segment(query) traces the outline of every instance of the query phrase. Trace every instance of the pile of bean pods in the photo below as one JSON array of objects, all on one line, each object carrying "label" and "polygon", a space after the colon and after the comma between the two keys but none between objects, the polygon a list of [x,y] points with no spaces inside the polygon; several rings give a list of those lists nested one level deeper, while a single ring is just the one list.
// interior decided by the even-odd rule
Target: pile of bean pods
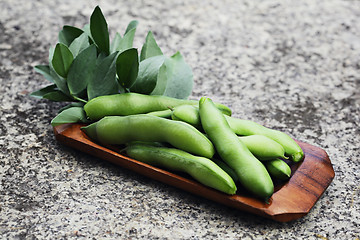
[{"label": "pile of bean pods", "polygon": [[266,201],[271,197],[274,191],[273,179],[286,180],[291,176],[291,169],[284,159],[288,159],[295,162],[301,161],[304,156],[302,149],[293,139],[283,132],[267,128],[252,121],[231,117],[231,111],[227,106],[213,102],[210,98],[202,97],[199,101],[191,100],[184,100],[162,96],[146,95],[134,93],[125,93],[98,97],[89,101],[84,107],[87,117],[95,122],[81,129],[91,138],[102,144],[126,145],[125,150],[127,155],[137,160],[152,165],[175,171],[185,172],[201,183],[207,186],[231,195],[236,193],[237,187],[241,185],[255,196]]}]

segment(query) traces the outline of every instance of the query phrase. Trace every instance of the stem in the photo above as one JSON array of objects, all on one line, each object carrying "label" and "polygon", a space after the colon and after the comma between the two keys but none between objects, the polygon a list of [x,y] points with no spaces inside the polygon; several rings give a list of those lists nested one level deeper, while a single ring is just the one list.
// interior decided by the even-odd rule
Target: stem
[{"label": "stem", "polygon": [[72,96],[74,99],[84,103],[87,103],[87,101],[78,97],[72,95]]}]

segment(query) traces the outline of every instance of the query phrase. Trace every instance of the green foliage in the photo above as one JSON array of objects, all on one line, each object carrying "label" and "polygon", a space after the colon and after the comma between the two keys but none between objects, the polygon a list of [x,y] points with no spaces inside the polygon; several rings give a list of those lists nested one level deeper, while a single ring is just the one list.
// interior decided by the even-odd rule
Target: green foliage
[{"label": "green foliage", "polygon": [[141,50],[140,61],[142,61],[146,59],[154,56],[163,55],[163,54],[161,50],[157,44],[154,37],[152,32],[150,31],[149,31],[146,38],[145,42]]},{"label": "green foliage", "polygon": [[97,54],[96,45],[92,45],[82,51],[75,59],[69,70],[67,81],[68,86],[71,94],[75,96],[87,88],[88,84],[92,79],[94,75],[94,72],[96,68]]},{"label": "green foliage", "polygon": [[131,21],[127,26],[123,36],[117,32],[110,43],[108,25],[101,10],[97,5],[90,17],[90,23],[81,28],[65,25],[58,34],[58,42],[55,47],[49,47],[49,65],[35,65],[34,70],[44,76],[52,84],[34,92],[30,96],[55,101],[71,103],[59,111],[59,115],[54,118],[52,122],[53,126],[65,123],[82,122],[87,122],[86,116],[82,108],[87,101],[98,96],[131,92],[156,95],[164,95],[177,98],[187,98],[191,93],[193,82],[192,70],[186,63],[179,52],[169,58],[165,56],[156,42],[153,32],[149,31],[139,54],[138,49],[133,47],[134,38],[138,24],[136,20]]},{"label": "green foliage", "polygon": [[94,76],[88,84],[87,89],[88,99],[91,100],[91,99],[99,96],[119,93],[119,88],[118,84],[116,80],[116,60],[117,52],[116,52],[102,59],[97,65],[95,69]]},{"label": "green foliage", "polygon": [[154,89],[157,83],[157,79],[159,70],[160,68],[163,64],[165,60],[166,56],[162,55],[158,55],[160,56],[156,56],[149,58],[148,58],[140,62],[139,67],[139,71],[137,79],[134,84],[130,89],[131,92],[135,92],[145,94],[150,94]]},{"label": "green foliage", "polygon": [[132,48],[124,51],[120,53],[117,59],[116,64],[116,70],[120,85],[124,87],[124,88],[128,88],[132,86],[136,80],[138,75],[139,63],[138,54],[137,49]]},{"label": "green foliage", "polygon": [[79,122],[83,123],[87,123],[88,121],[86,117],[86,114],[82,107],[70,107],[60,112],[51,122],[52,127],[53,126],[56,126],[67,123],[75,123]]},{"label": "green foliage", "polygon": [[69,68],[71,65],[73,60],[73,56],[71,52],[67,46],[61,43],[58,43],[55,48],[55,49],[52,60],[51,62],[52,62],[53,67],[57,74],[64,78],[66,78]]},{"label": "green foliage", "polygon": [[109,55],[110,47],[108,27],[106,20],[103,15],[101,9],[97,6],[93,12],[90,18],[90,29],[91,35],[100,51],[104,52]]}]

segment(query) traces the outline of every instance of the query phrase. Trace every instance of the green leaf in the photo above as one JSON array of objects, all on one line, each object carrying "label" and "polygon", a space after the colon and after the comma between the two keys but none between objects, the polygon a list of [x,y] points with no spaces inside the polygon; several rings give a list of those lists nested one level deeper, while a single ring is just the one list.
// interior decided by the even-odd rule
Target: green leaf
[{"label": "green leaf", "polygon": [[116,33],[114,38],[112,42],[111,43],[110,49],[110,53],[115,53],[113,52],[117,51],[117,47],[119,46],[122,39],[121,35],[118,33]]},{"label": "green leaf", "polygon": [[71,95],[77,95],[83,91],[94,76],[95,68],[96,70],[97,53],[95,45],[91,45],[82,51],[74,60],[69,70],[67,78],[67,84]]},{"label": "green leaf", "polygon": [[54,69],[60,76],[66,78],[69,68],[73,60],[73,56],[71,52],[66,45],[62,44],[63,43],[58,43],[55,48],[54,54],[51,62]]},{"label": "green leaf", "polygon": [[132,48],[127,50],[126,50],[120,54],[117,58],[116,63],[116,69],[120,84],[124,87],[127,88],[131,87],[134,83],[136,79],[138,74],[139,64],[138,54],[137,49]]},{"label": "green leaf", "polygon": [[166,89],[167,84],[168,82],[167,71],[167,67],[165,63],[160,67],[157,77],[156,84],[156,85],[151,93],[148,94],[151,95],[163,95]]},{"label": "green leaf", "polygon": [[[162,72],[158,75],[157,85],[154,90],[151,94],[158,92],[165,91],[160,95],[181,99],[187,99],[190,95],[192,91],[193,83],[193,76],[192,71],[189,65],[185,61],[181,54],[178,52],[171,57],[172,58],[167,58],[164,63],[165,67]],[[164,85],[166,86],[164,91]]]},{"label": "green leaf", "polygon": [[84,33],[86,33],[88,35],[89,39],[89,43],[92,44],[94,43],[94,40],[91,34],[90,25],[91,24],[85,24],[83,28]]},{"label": "green leaf", "polygon": [[150,94],[154,89],[156,85],[157,80],[157,76],[160,68],[164,62],[167,56],[161,55],[153,57],[149,58],[148,58],[140,62],[139,67],[138,77],[133,85],[130,89],[131,92],[135,92],[145,94]]},{"label": "green leaf", "polygon": [[131,21],[128,25],[124,34],[125,35],[131,30],[135,28],[137,28],[138,24],[138,21],[136,20],[132,20],[134,21]]},{"label": "green leaf", "polygon": [[89,38],[87,34],[85,33],[83,33],[70,44],[69,49],[72,53],[74,57],[75,58],[79,53],[90,45],[89,42]]},{"label": "green leaf", "polygon": [[118,53],[115,52],[102,60],[97,66],[94,74],[94,78],[92,78],[88,85],[87,91],[89,100],[98,96],[114,94],[119,92],[118,84],[116,78],[116,57]]},{"label": "green leaf", "polygon": [[70,101],[74,100],[72,99],[68,96],[62,92],[58,90],[56,85],[54,84],[47,86],[39,90],[32,92],[30,95],[34,97],[39,98],[47,99],[53,101]]},{"label": "green leaf", "polygon": [[99,49],[107,54],[109,54],[109,44],[110,46],[109,39],[108,26],[106,21],[100,8],[97,6],[94,10],[90,18],[90,27],[91,35]]},{"label": "green leaf", "polygon": [[49,61],[50,75],[54,82],[58,88],[60,90],[65,94],[69,96],[70,96],[70,93],[65,79],[56,73],[56,72],[53,67],[52,60],[54,55],[55,49],[56,48],[50,47],[49,52]]},{"label": "green leaf", "polygon": [[50,70],[51,70],[49,65],[38,65],[34,67],[34,70],[39,73],[43,75],[45,78],[46,79],[51,82],[54,83],[54,80],[52,76],[51,75]]},{"label": "green leaf", "polygon": [[100,52],[100,54],[98,54],[97,59],[97,60],[96,64],[99,65],[107,56],[104,52]]},{"label": "green leaf", "polygon": [[73,41],[75,39],[80,36],[83,32],[84,31],[80,29],[72,26],[67,26],[66,24],[61,31],[59,33],[58,38],[59,42],[65,44],[63,45],[69,46]]},{"label": "green leaf", "polygon": [[50,68],[50,73],[58,89],[64,93],[66,95],[70,96],[70,93],[67,84],[66,79],[60,76],[56,73],[54,69]]},{"label": "green leaf", "polygon": [[33,92],[29,95],[37,98],[43,98],[44,95],[53,91],[56,89],[56,85],[54,84],[47,86],[39,90]]},{"label": "green leaf", "polygon": [[53,101],[60,102],[72,101],[74,100],[62,92],[58,90],[54,90],[54,91],[47,93],[43,95],[43,98],[46,99]]},{"label": "green leaf", "polygon": [[86,119],[86,114],[82,107],[72,107],[64,110],[55,117],[51,122],[52,127],[53,126],[56,126],[67,123],[76,123],[80,122],[84,123],[88,122],[87,117]]},{"label": "green leaf", "polygon": [[143,60],[154,56],[163,55],[162,51],[161,50],[157,44],[153,35],[151,31],[149,31],[146,37],[145,43],[144,44],[141,50],[140,59],[140,61],[144,61]]},{"label": "green leaf", "polygon": [[82,107],[86,104],[82,102],[74,102],[72,103],[71,103],[62,108],[57,112],[60,113],[63,111],[72,107]]},{"label": "green leaf", "polygon": [[49,50],[49,65],[50,69],[53,69],[52,61],[54,54],[55,48],[54,47],[50,47]]},{"label": "green leaf", "polygon": [[116,51],[122,52],[133,47],[133,42],[136,30],[136,28],[132,28],[134,29],[129,30],[129,32],[127,32],[119,42],[118,47],[117,45]]}]

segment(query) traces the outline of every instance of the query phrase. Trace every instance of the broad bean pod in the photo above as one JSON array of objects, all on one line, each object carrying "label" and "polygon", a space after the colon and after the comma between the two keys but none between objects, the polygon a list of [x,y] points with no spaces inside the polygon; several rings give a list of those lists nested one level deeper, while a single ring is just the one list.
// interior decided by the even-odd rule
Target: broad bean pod
[{"label": "broad bean pod", "polygon": [[[283,132],[276,130],[271,129],[249,120],[245,120],[232,117],[225,115],[225,118],[229,125],[232,130],[238,135],[244,136],[255,135],[262,135],[267,137],[275,141],[281,145],[284,149],[286,155],[291,157],[291,161],[298,162],[304,158],[304,154],[301,148],[290,136]],[[200,124],[200,119],[198,109],[196,106],[183,105],[181,106],[175,107],[172,114],[172,118],[175,120],[180,120],[188,123],[198,128],[199,128]]]},{"label": "broad bean pod", "polygon": [[92,139],[104,144],[124,144],[134,141],[165,142],[170,144],[175,147],[196,155],[211,158],[215,152],[212,142],[202,133],[192,126],[186,123],[144,114],[138,114],[140,115],[120,116],[110,116],[106,117],[81,129]]},{"label": "broad bean pod", "polygon": [[238,182],[238,179],[239,181],[237,174],[236,176],[236,172],[223,161],[216,158],[212,158],[211,160],[223,170],[232,178],[234,182]]},{"label": "broad bean pod", "polygon": [[265,127],[255,122],[249,120],[245,120],[231,117],[225,117],[230,127],[236,134],[245,136],[252,135],[263,135],[277,142],[282,145],[285,151],[286,155],[290,156],[292,161],[297,162],[301,161],[304,157],[303,151],[301,148],[290,136],[283,132]]},{"label": "broad bean pod", "polygon": [[290,178],[291,173],[291,169],[289,165],[287,163],[280,159],[277,159],[273,160],[264,162],[265,165],[267,169],[271,176],[277,179],[284,180],[286,180]]},{"label": "broad bean pod", "polygon": [[201,183],[207,186],[218,190],[228,194],[235,194],[236,190],[236,186],[232,178],[222,169],[219,166],[209,159],[204,157],[195,156],[187,152],[174,148],[160,147],[156,147],[148,145],[134,144],[130,144],[126,149],[127,155],[134,159],[154,166],[163,167],[170,170],[185,172]]},{"label": "broad bean pod", "polygon": [[199,110],[202,126],[209,138],[213,143],[217,152],[220,156],[236,173],[239,179],[239,181],[244,187],[255,195],[267,201],[272,195],[274,190],[274,186],[271,178],[265,167],[249,150],[239,139],[237,135],[230,128],[223,114],[216,108],[211,99],[204,97],[202,97],[199,102]]},{"label": "broad bean pod", "polygon": [[281,144],[263,135],[251,135],[247,136],[240,136],[239,138],[245,145],[250,151],[253,154],[261,161],[274,160],[272,159],[278,158],[282,158],[287,159],[289,158],[285,156],[285,151]]},{"label": "broad bean pod", "polygon": [[[164,96],[154,95],[147,95],[135,93],[122,93],[124,94],[119,94],[100,96],[92,99],[84,105],[84,109],[86,113],[87,117],[94,121],[98,120],[106,116],[124,116],[138,114],[142,114],[157,111],[166,110],[173,107],[186,104],[189,105],[198,105],[198,101],[192,100],[178,99]],[[231,110],[226,106],[221,104],[217,104],[224,114],[231,115]]]}]

